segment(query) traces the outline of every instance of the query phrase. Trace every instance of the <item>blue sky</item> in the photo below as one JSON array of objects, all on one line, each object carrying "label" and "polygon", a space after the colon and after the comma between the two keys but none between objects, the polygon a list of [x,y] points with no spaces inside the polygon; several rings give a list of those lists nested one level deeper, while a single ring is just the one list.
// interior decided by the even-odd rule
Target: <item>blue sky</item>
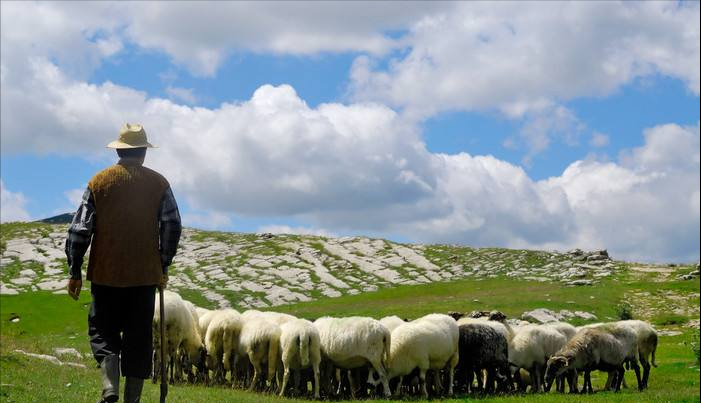
[{"label": "blue sky", "polygon": [[[94,173],[114,162],[112,152],[102,147],[117,134],[120,122],[139,120],[160,149],[151,151],[147,162],[170,179],[187,226],[249,232],[261,231],[374,236],[412,242],[447,242],[473,245],[559,249],[606,247],[622,257],[641,260],[698,260],[698,242],[681,251],[671,245],[675,239],[698,239],[699,3],[565,4],[550,9],[539,3],[478,4],[413,2],[405,9],[389,1],[364,10],[353,4],[315,3],[217,3],[193,9],[188,1],[172,4],[143,3],[137,16],[131,6],[108,2],[68,3],[2,4],[2,149],[3,221],[36,219],[75,209],[76,198]],[[625,239],[610,228],[643,223],[640,239]],[[190,37],[173,22],[187,16],[193,23]],[[33,14],[40,16],[31,30],[19,23]],[[669,224],[649,217],[677,211]],[[676,191],[683,201],[659,195],[659,189]],[[573,32],[565,21],[577,18],[582,31]],[[628,210],[614,226],[610,214]],[[655,20],[654,28],[639,22]],[[81,12],[85,18],[66,18]],[[633,17],[621,11],[629,6]]]}]

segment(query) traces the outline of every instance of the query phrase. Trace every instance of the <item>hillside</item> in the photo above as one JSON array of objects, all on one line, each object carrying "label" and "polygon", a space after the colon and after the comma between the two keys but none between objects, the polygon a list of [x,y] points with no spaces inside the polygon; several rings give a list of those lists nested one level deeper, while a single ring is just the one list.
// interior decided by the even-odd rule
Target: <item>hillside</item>
[{"label": "hillside", "polygon": [[[424,284],[466,278],[494,278],[500,276],[543,282],[555,282],[572,285],[590,285],[630,267],[628,263],[611,260],[605,251],[587,253],[580,251],[565,253],[488,248],[480,249],[456,246],[400,244],[384,240],[358,237],[336,239],[313,236],[227,233],[184,229],[180,248],[170,272],[170,287],[193,297],[200,304],[210,307],[234,306],[244,308],[261,308],[343,295],[352,295],[400,285]],[[3,294],[15,294],[33,290],[44,290],[62,293],[67,272],[64,250],[66,226],[35,223],[21,224],[2,224],[2,273],[0,277]]]},{"label": "hillside", "polygon": [[[698,373],[699,279],[697,265],[647,265],[611,260],[603,253],[525,251],[502,249],[479,249],[440,245],[409,245],[359,237],[334,239],[309,236],[206,232],[187,229],[172,271],[171,287],[200,306],[263,307],[304,317],[365,315],[377,317],[393,314],[410,319],[431,312],[486,310],[497,309],[516,319],[526,312],[544,308],[574,324],[616,319],[627,313],[654,323],[661,335],[657,358],[658,368],[653,369],[650,389],[642,393],[629,389],[615,395],[604,391],[581,401],[648,402],[698,402],[699,378]],[[99,378],[87,341],[86,317],[90,303],[90,293],[84,292],[77,303],[64,296],[66,272],[63,245],[66,226],[35,223],[1,225],[2,272],[0,368],[1,401],[30,402],[47,400],[60,402],[93,401],[99,388]],[[179,402],[224,401],[259,402],[301,401],[245,392],[225,387],[173,386],[167,401]],[[534,401],[528,396],[483,397],[485,403]],[[572,397],[553,394],[538,396],[538,401],[563,403]],[[158,385],[146,384],[145,401],[157,401]],[[605,377],[596,373],[594,383],[600,389]]]}]

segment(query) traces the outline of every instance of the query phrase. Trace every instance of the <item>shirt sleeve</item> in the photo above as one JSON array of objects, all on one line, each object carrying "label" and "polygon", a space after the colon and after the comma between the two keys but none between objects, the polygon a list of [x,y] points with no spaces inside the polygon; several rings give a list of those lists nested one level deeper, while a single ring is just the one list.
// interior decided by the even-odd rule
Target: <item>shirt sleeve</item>
[{"label": "shirt sleeve", "polygon": [[164,275],[168,273],[168,266],[170,266],[176,253],[182,229],[181,224],[181,220],[177,204],[170,188],[167,188],[162,199],[159,214],[160,244],[160,249],[161,261]]},{"label": "shirt sleeve", "polygon": [[81,202],[69,228],[65,246],[65,250],[71,279],[82,280],[81,269],[84,257],[92,237],[96,218],[94,200],[91,190],[87,188],[84,193]]}]

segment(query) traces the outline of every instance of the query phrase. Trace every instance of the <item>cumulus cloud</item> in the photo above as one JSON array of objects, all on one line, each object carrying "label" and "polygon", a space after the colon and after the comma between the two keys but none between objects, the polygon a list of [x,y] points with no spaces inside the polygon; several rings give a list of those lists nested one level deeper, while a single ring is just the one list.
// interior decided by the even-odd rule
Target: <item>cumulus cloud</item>
[{"label": "cumulus cloud", "polygon": [[[171,31],[188,11],[188,3],[178,3],[172,10],[163,3],[151,3],[149,16],[174,17],[152,27],[122,15],[125,6],[108,3],[118,23],[101,20],[106,12],[96,8],[93,27],[84,32],[59,13],[83,7],[69,2],[66,10],[53,3],[31,3],[29,10],[38,13],[36,38],[29,29],[17,29],[13,21],[28,21],[30,13],[13,3],[2,2],[2,153],[58,153],[93,157],[99,154],[125,121],[144,123],[151,141],[162,147],[149,153],[146,164],[165,172],[176,192],[198,212],[182,217],[187,224],[212,228],[229,225],[234,214],[249,217],[290,217],[303,224],[289,231],[319,228],[337,233],[395,234],[418,242],[458,242],[472,245],[568,249],[607,247],[615,257],[643,260],[699,259],[699,128],[669,124],[647,129],[644,146],[622,153],[615,162],[591,160],[573,162],[560,176],[534,182],[522,168],[489,156],[433,154],[427,151],[414,117],[446,110],[495,110],[525,123],[514,143],[523,142],[537,152],[559,135],[565,142],[577,142],[582,123],[560,101],[579,96],[607,94],[638,76],[660,73],[685,80],[691,92],[698,94],[698,21],[689,23],[688,14],[698,13],[698,5],[663,3],[566,3],[530,8],[519,3],[441,3],[398,39],[376,33],[384,14],[376,10],[355,30],[354,2],[344,8],[349,19],[337,18],[340,32],[347,22],[352,45],[342,48],[302,40],[312,50],[296,49],[294,38],[337,32],[329,25],[292,31],[295,12],[267,26],[282,26],[259,43],[243,35],[241,42],[221,44],[209,38],[224,28],[214,20],[211,31],[198,32],[188,40]],[[188,106],[108,82],[88,85],[81,68],[92,69],[105,57],[121,50],[124,37],[145,47],[163,50],[202,74],[213,74],[228,50],[238,47],[256,51],[275,51],[270,44],[280,43],[279,52],[361,51],[381,53],[391,46],[406,46],[407,51],[382,68],[375,57],[357,58],[352,73],[355,102],[308,106],[289,85],[259,87],[249,100],[207,108]],[[3,187],[3,216],[27,217],[24,197]],[[400,27],[417,19],[425,4],[413,2],[387,26]],[[396,11],[398,3],[381,3],[383,12]],[[440,7],[457,8],[457,12],[442,12]],[[14,202],[18,213],[5,213]],[[286,4],[263,3],[260,7],[272,7]]]},{"label": "cumulus cloud", "polygon": [[82,198],[86,188],[84,187],[82,188],[71,189],[64,192],[64,195],[70,205],[76,208],[81,204]]},{"label": "cumulus cloud", "polygon": [[184,226],[192,227],[211,230],[226,228],[232,224],[232,220],[230,214],[213,211],[211,212],[191,212],[182,214],[181,219]]},{"label": "cumulus cloud", "polygon": [[197,103],[197,99],[192,88],[184,88],[172,86],[167,86],[165,90],[167,95],[174,101],[180,101],[186,104],[192,105]]},{"label": "cumulus cloud", "polygon": [[412,25],[405,39],[406,51],[388,61],[365,55],[358,56],[351,69],[350,99],[381,102],[402,110],[409,116],[420,120],[444,111],[494,111],[522,123],[520,141],[526,150],[525,162],[544,150],[555,138],[573,144],[584,127],[574,114],[561,105],[575,98],[607,95],[638,78],[659,74],[683,80],[692,94],[699,95],[699,6],[697,2],[562,2],[557,4],[525,2],[458,2],[452,12],[438,12],[425,16]]},{"label": "cumulus cloud", "polygon": [[180,2],[166,3],[153,1],[149,2],[14,2],[2,3],[2,22],[3,60],[8,54],[4,47],[12,48],[12,52],[30,52],[49,55],[72,72],[84,74],[99,65],[101,58],[113,56],[122,50],[126,41],[142,48],[166,53],[173,61],[199,76],[213,77],[228,55],[237,52],[270,52],[280,54],[311,55],[327,52],[360,52],[381,55],[400,45],[398,40],[386,33],[404,29],[424,14],[454,7],[450,2],[413,2],[400,5],[394,2],[341,2],[270,1],[264,2]]},{"label": "cumulus cloud", "polygon": [[596,247],[609,247],[619,256],[625,258],[662,261],[666,259],[695,260],[699,259],[699,145],[699,126],[689,127],[667,124],[648,129],[645,133],[645,144],[621,155],[618,163],[590,161],[578,161],[570,165],[561,176],[538,183],[545,189],[560,189],[565,192],[578,226],[573,244],[589,245]]},{"label": "cumulus cloud", "polygon": [[597,132],[593,132],[589,144],[594,147],[604,147],[608,145],[609,143],[609,136],[603,133]]},{"label": "cumulus cloud", "polygon": [[[643,260],[693,259],[699,256],[699,128],[670,124],[647,129],[644,146],[622,153],[616,162],[575,161],[560,176],[534,182],[522,168],[489,156],[433,154],[426,150],[418,128],[387,106],[367,103],[346,104],[332,103],[310,108],[289,85],[259,87],[250,100],[209,109],[184,106],[109,83],[94,86],[66,78],[53,64],[34,65],[34,94],[18,94],[45,101],[34,103],[38,112],[29,119],[3,111],[3,152],[10,144],[15,150],[90,154],[103,149],[124,119],[144,123],[151,140],[162,147],[148,154],[146,163],[166,173],[177,194],[195,209],[206,212],[183,217],[188,224],[215,228],[227,225],[232,214],[249,217],[292,216],[307,227],[342,233],[396,234],[418,242],[456,242],[479,246],[498,246],[565,249],[607,247],[615,257]],[[3,106],[16,104],[16,92],[3,91]],[[44,122],[51,122],[51,131],[43,131]],[[22,137],[25,132],[37,133],[30,138]]]},{"label": "cumulus cloud", "polygon": [[490,3],[467,2],[458,4],[453,12],[425,16],[412,26],[408,41],[410,45],[408,54],[393,59],[385,69],[375,66],[367,56],[360,56],[353,67],[352,76],[356,98],[381,100],[425,114],[443,110],[504,109],[508,114],[523,113],[544,103],[584,96],[605,95],[635,78],[655,73],[660,73],[684,80],[692,93],[699,94],[699,3],[637,2],[626,3],[610,2],[574,2],[553,4],[543,3],[506,2]]},{"label": "cumulus cloud", "polygon": [[26,205],[28,201],[22,192],[13,192],[6,188],[3,181],[0,178],[0,192],[1,196],[0,205],[0,222],[26,221],[30,221],[30,216],[26,209]]}]

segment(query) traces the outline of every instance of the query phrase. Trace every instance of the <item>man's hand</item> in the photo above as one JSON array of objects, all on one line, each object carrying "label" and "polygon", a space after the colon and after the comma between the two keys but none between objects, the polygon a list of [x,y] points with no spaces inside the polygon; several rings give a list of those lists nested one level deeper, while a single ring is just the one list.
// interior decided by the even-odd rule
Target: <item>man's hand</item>
[{"label": "man's hand", "polygon": [[69,278],[67,287],[68,293],[73,300],[78,300],[81,291],[82,285],[82,280],[70,279]]},{"label": "man's hand", "polygon": [[167,274],[163,274],[161,278],[161,281],[159,285],[159,288],[165,290],[167,285],[168,280],[168,276]]}]

